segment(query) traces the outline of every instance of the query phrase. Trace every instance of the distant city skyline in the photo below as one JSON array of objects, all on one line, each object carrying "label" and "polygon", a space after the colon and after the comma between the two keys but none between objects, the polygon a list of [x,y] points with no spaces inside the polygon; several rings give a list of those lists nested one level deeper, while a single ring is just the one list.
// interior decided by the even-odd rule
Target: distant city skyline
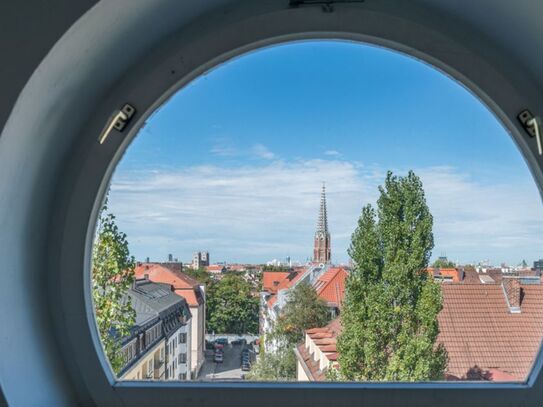
[{"label": "distant city skyline", "polygon": [[213,261],[260,263],[289,256],[300,263],[311,257],[322,182],[326,182],[333,263],[348,263],[347,248],[363,204],[374,204],[388,169],[403,175],[411,168],[421,177],[434,221],[434,259],[445,252],[449,259],[467,263],[488,258],[493,264],[531,262],[543,256],[543,208],[538,190],[516,146],[492,113],[462,86],[424,63],[385,49],[347,42],[329,41],[307,41],[266,48],[225,63],[187,85],[155,113],[126,152],[113,177],[109,201],[121,229],[127,233],[131,252],[138,259],[166,260],[169,253],[187,262],[195,251],[209,250]]}]

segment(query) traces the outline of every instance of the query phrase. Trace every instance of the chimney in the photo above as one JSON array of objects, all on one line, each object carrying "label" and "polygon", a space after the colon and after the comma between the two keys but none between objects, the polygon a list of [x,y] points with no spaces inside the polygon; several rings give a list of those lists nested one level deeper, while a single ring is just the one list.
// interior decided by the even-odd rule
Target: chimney
[{"label": "chimney", "polygon": [[502,279],[502,286],[506,300],[508,306],[511,313],[521,313],[521,290],[520,283],[518,279],[504,276]]},{"label": "chimney", "polygon": [[146,261],[144,262],[149,263],[150,261],[150,257],[146,257]]}]

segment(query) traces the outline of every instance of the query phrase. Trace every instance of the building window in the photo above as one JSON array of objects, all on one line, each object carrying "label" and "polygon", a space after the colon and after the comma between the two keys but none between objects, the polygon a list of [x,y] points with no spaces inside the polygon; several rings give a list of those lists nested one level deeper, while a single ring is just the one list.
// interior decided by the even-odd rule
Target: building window
[{"label": "building window", "polygon": [[187,377],[186,373],[179,373],[178,378],[180,380],[186,380],[186,375]]},{"label": "building window", "polygon": [[[329,321],[326,322],[330,324],[330,332],[326,334],[331,336],[331,342],[321,345],[328,350],[322,351],[313,349],[312,355],[318,354],[321,359],[319,361],[321,369],[316,369],[320,371],[325,367],[330,365],[333,360],[325,359],[327,354],[337,354],[335,347],[335,343],[339,331],[336,326],[336,322],[338,324],[343,321],[334,321],[339,315],[339,308],[337,307],[341,302],[345,290],[345,286],[344,282],[350,272],[360,272],[355,266],[351,266],[343,268],[339,267],[341,264],[345,265],[349,263],[349,258],[347,256],[348,240],[344,239],[343,238],[342,247],[332,247],[330,242],[337,242],[330,238],[330,233],[328,229],[328,215],[326,203],[325,185],[322,186],[322,192],[318,184],[313,193],[313,201],[316,207],[320,200],[318,215],[319,223],[315,232],[313,264],[306,264],[302,261],[296,267],[292,267],[292,263],[290,258],[284,261],[272,261],[269,266],[273,268],[274,267],[280,269],[274,271],[284,270],[280,275],[271,277],[274,278],[268,282],[273,283],[266,289],[271,291],[279,287],[278,280],[275,279],[281,278],[282,284],[281,286],[288,287],[288,291],[284,291],[285,295],[288,292],[293,292],[295,288],[294,281],[305,281],[307,284],[312,286],[315,291],[317,296],[321,296],[321,299],[326,301],[329,305]],[[367,173],[365,169],[357,165],[358,160],[355,154],[348,158],[348,151],[341,152],[333,150],[327,151],[330,153],[328,158],[326,157],[327,153],[323,152],[316,153],[312,152],[306,157],[307,161],[300,167],[297,159],[287,166],[288,168],[281,168],[281,172],[278,176],[280,180],[286,179],[287,180],[296,178],[297,172],[304,172],[309,168],[315,173],[311,175],[310,179],[314,181],[314,178],[322,173],[327,175],[327,180],[333,187],[344,181],[343,180],[343,176],[353,177],[350,182],[357,186],[359,179],[372,179],[372,183],[371,186],[372,190],[380,190],[379,185],[384,181],[379,174],[378,178],[371,173]],[[268,328],[275,323],[275,319],[281,315],[281,311],[284,307],[286,297],[282,297],[279,293],[275,293],[274,301],[265,301],[261,304],[263,308],[260,315],[268,316],[268,318],[259,319],[259,311],[257,306],[259,293],[267,291],[259,284],[254,285],[247,289],[254,294],[254,300],[257,300],[255,306],[250,308],[251,310],[250,321],[247,322],[247,327],[251,325],[250,331],[244,333],[257,333],[259,330],[262,331],[261,327]],[[450,193],[446,182],[441,182],[441,180],[455,180],[455,182],[462,177],[459,178],[450,168],[441,166],[439,167],[435,167],[421,168],[422,173],[426,176],[425,180],[429,179],[433,179],[433,182],[424,183],[430,186],[428,193],[428,197],[436,196],[443,197]],[[179,353],[178,346],[181,344],[187,344],[187,333],[178,333],[178,336],[173,335],[167,342],[168,344],[166,350],[170,356],[169,357],[170,362],[170,366],[168,370],[170,376],[175,375],[175,370],[178,366],[178,364],[187,364],[187,353]],[[229,189],[229,185],[233,185],[249,176],[254,172],[258,174],[268,174],[269,169],[266,161],[259,162],[255,164],[255,168],[250,171],[243,167],[238,168],[237,170],[232,172],[229,170],[228,174],[232,177],[229,183],[222,189],[220,193],[233,194],[237,191]],[[191,341],[198,342],[198,358],[201,356],[200,348],[204,343],[205,327],[206,323],[205,314],[206,312],[204,304],[199,304],[195,313],[195,317],[198,321],[194,321],[194,325],[198,325],[199,329],[191,332]],[[163,338],[164,336],[161,327],[163,321],[165,329],[169,331],[175,329],[173,313],[165,316],[161,323],[157,323],[149,329],[148,336],[148,341],[149,345],[156,342],[158,338]],[[219,211],[226,203],[220,199],[220,194],[215,190],[219,188],[212,188],[206,191],[205,191],[198,202],[206,202],[217,206],[213,206],[214,210],[209,209],[209,212]],[[359,207],[358,204],[352,206],[352,210],[349,214],[349,220],[343,227],[343,236],[348,236],[355,226],[359,215]],[[327,161],[325,165],[334,168],[338,165],[338,158],[331,158],[329,157],[338,157],[342,156],[341,171],[343,171],[343,165],[349,163],[349,160],[353,160],[349,166],[349,173],[339,176],[334,173],[327,174],[326,168],[322,167],[323,162]],[[263,206],[269,200],[268,193],[270,187],[268,184],[261,188],[259,180],[255,178],[252,183],[262,194],[251,192],[252,196],[261,200]],[[463,368],[453,372],[449,372],[446,365],[443,362],[443,366],[441,369],[443,374],[435,375],[435,377],[455,377],[462,381],[466,375],[466,371],[472,367]],[[346,199],[359,203],[366,198],[357,191],[355,196],[341,196],[342,192],[335,192],[331,195],[333,199],[332,202],[341,202]],[[225,167],[229,169],[230,162],[225,158],[223,162],[215,157],[213,162],[215,166],[213,170],[216,177],[222,179]],[[457,329],[461,324],[456,325],[446,322],[440,326],[440,331],[443,333],[451,333],[452,336],[443,335],[444,340],[450,337],[462,337],[462,335],[455,336],[458,334],[453,330]],[[239,215],[236,219],[244,219],[245,210],[243,205],[245,201],[241,199],[235,199],[231,208],[229,209]],[[276,155],[270,151],[266,151],[264,144],[267,140],[263,139],[261,145],[254,145],[256,155],[260,154],[261,158],[273,159]],[[293,191],[280,198],[285,202],[289,202],[289,206],[300,202],[289,200],[289,195],[293,195],[303,187],[303,184],[297,185],[293,184],[291,187]],[[139,179],[135,178],[131,181],[135,187],[141,182],[154,182],[154,173],[147,175],[140,173],[138,174],[143,178]],[[455,202],[451,199],[455,197],[451,195],[450,200],[440,198],[440,204],[444,205],[441,209],[442,211],[451,210],[452,219],[457,219],[453,217],[455,208],[454,204],[447,208],[450,202]],[[178,182],[174,182],[170,192],[173,194],[179,194],[176,199],[171,201],[180,202],[180,199],[184,198],[190,194],[190,188],[188,193],[184,190],[180,192],[176,189]],[[198,166],[193,168],[188,165],[186,169],[183,165],[181,166],[182,172],[187,171],[188,172],[193,171],[198,174],[197,179],[206,180],[208,176],[207,173],[202,176],[199,172],[200,170]],[[297,241],[289,239],[295,239],[297,238],[286,232],[281,239],[286,239],[287,244],[291,244],[291,247],[297,247]],[[457,304],[450,305],[455,299],[457,294],[453,297],[444,295],[443,305],[445,310],[449,306],[457,306]],[[452,356],[463,350],[457,350],[458,343],[454,342],[449,344],[451,350],[448,356]],[[382,149],[377,152],[382,155],[383,161],[388,162],[390,152],[386,149]],[[134,215],[129,207],[121,214],[117,216],[125,216],[129,219],[133,219]],[[245,251],[244,256],[252,257],[254,254],[250,252],[247,248],[239,247],[234,247],[231,249],[236,250]],[[142,228],[142,230],[134,230],[132,235],[135,239],[139,238],[138,233],[145,235],[148,229]],[[298,219],[299,215],[295,215],[288,224],[296,225],[304,219]],[[260,225],[254,230],[263,230],[266,228],[266,224],[261,224],[259,223],[261,219],[257,217],[255,225]],[[471,265],[472,277],[479,279],[481,278],[476,274],[478,273],[473,267],[473,265],[463,264],[462,267]],[[486,377],[492,377],[493,372],[483,372],[479,374],[482,381]],[[131,196],[130,188],[126,188],[121,196],[126,198]],[[449,279],[453,277],[441,276],[440,275],[432,274],[437,282],[440,279]],[[496,365],[493,361],[487,366],[482,366],[483,369],[495,369]],[[137,202],[142,199],[142,195],[138,193],[139,194],[133,194],[132,199]],[[515,366],[498,366],[505,372],[510,371]],[[420,280],[417,284],[425,284],[429,280],[424,273],[424,278],[420,278]],[[393,311],[396,307],[396,299],[388,299],[391,309],[393,304],[394,306]],[[427,244],[424,250],[429,252],[422,257],[429,258],[431,249]],[[434,295],[434,303],[439,305],[441,300],[439,295]],[[259,257],[255,262],[254,267],[260,267],[257,265],[266,260]],[[177,176],[175,172],[173,176],[171,174],[164,178],[164,182],[170,182],[171,177]],[[322,154],[321,160],[313,160],[313,154]],[[330,223],[336,222],[333,217],[338,215],[336,211],[336,215],[331,211]],[[315,380],[326,378],[319,373],[315,373]],[[445,293],[450,289],[445,285],[438,289]],[[427,231],[429,236],[427,240],[428,242],[433,241],[433,237],[429,235],[432,233],[429,229]],[[438,267],[436,265],[436,270],[441,270],[442,274],[447,268],[442,266]],[[521,380],[528,372],[529,366],[524,369],[523,374],[520,378]],[[299,213],[305,213],[305,206],[299,206]],[[213,295],[218,295],[208,290],[207,294],[211,300]],[[501,292],[501,288],[496,286],[496,292],[503,297]],[[520,302],[520,290],[515,297],[517,302]],[[444,243],[435,241],[441,245],[437,247],[446,247],[447,242]],[[180,235],[188,232],[182,228],[179,228]],[[333,252],[336,258],[330,258],[331,250],[338,250]],[[221,333],[226,335],[226,332],[233,332],[225,328]],[[301,361],[305,360],[303,354],[297,356]],[[149,200],[149,205],[154,201],[154,196],[151,196]],[[136,157],[142,160],[145,158],[140,153]],[[442,265],[446,263],[446,259],[439,259]],[[144,268],[149,267],[143,264],[141,272],[145,273]],[[469,363],[473,364],[477,361],[475,357],[474,359],[469,361]],[[208,323],[210,331],[215,331],[209,322]],[[230,229],[234,231],[236,224],[232,224]],[[112,196],[117,193],[114,187],[112,190]],[[430,380],[423,376],[425,375],[419,375],[423,378],[419,380]],[[457,292],[462,286],[453,287]],[[236,347],[244,340],[237,340]],[[208,149],[209,145],[205,144],[201,147],[207,149]],[[266,351],[272,353],[275,349],[266,349]],[[437,311],[432,318],[438,319]],[[216,357],[220,362],[223,358],[218,355]],[[437,227],[438,225],[439,217],[435,217]],[[387,169],[386,167],[379,171],[380,174]],[[434,337],[430,340],[437,342],[437,338]],[[526,269],[526,265],[518,269],[521,270]],[[472,188],[467,185],[463,185],[463,188]],[[190,201],[185,201],[184,204],[190,205]],[[491,309],[498,309],[498,306],[492,306]],[[194,190],[193,193],[201,193],[201,191]],[[428,209],[427,218],[431,220]],[[244,279],[240,284],[248,283]],[[196,141],[192,141],[195,147],[197,145]],[[270,257],[273,255],[273,252],[268,252]],[[491,288],[484,287],[485,292]],[[440,309],[437,306],[432,308],[435,310]],[[535,346],[533,349],[533,356],[535,356]],[[228,362],[228,356],[225,357],[225,362]],[[239,358],[236,357],[236,363],[239,363]],[[201,209],[196,206],[195,205],[194,210]],[[524,301],[530,300],[528,295]],[[388,348],[384,347],[384,351],[388,352]],[[331,259],[338,262],[334,263],[331,263]],[[210,199],[210,196],[215,196],[215,199]],[[142,205],[146,211],[147,209],[146,205]],[[352,375],[358,372],[348,372]],[[444,160],[449,157],[446,156],[441,159]],[[356,326],[350,328],[355,331]],[[277,231],[278,234],[282,234],[282,231]],[[440,360],[445,360],[445,357],[441,357]],[[216,148],[217,152],[222,148]],[[313,215],[317,216],[317,210]],[[437,288],[432,292],[437,292],[438,288]],[[418,276],[419,269],[415,274]],[[442,328],[449,328],[449,332],[445,329]],[[439,178],[432,178],[432,176],[436,176]],[[307,246],[304,250],[311,248]],[[408,292],[406,298],[410,297]],[[474,375],[470,375],[470,377],[477,377]],[[337,267],[330,267],[336,264]],[[264,269],[262,268],[261,272],[264,273]],[[502,298],[497,295],[495,298]],[[127,357],[130,358],[130,351]],[[155,119],[159,117],[159,115],[154,117]],[[299,146],[301,151],[303,146]],[[333,184],[335,180],[338,184]],[[287,182],[282,186],[287,186]],[[431,221],[427,224],[431,226]],[[199,295],[203,295],[204,291],[203,291]],[[393,312],[391,315],[397,316]],[[379,373],[375,373],[377,378]],[[410,144],[403,147],[407,148]],[[296,208],[293,206],[288,209]],[[391,164],[382,164],[388,166]],[[403,222],[402,220],[398,220],[398,222]],[[241,279],[241,276],[235,276]],[[419,323],[415,321],[412,324]],[[299,338],[295,341],[298,341],[302,338]],[[358,138],[355,134],[353,137]],[[318,195],[321,196],[319,201]],[[425,156],[425,154],[421,154],[421,156]],[[160,161],[157,165],[161,165]],[[295,167],[295,171],[291,169]],[[342,270],[341,274],[338,270]],[[385,288],[387,284],[385,280]],[[294,348],[294,344],[292,344],[292,348]],[[454,363],[450,363],[453,367]],[[337,179],[332,179],[337,176]],[[419,185],[418,180],[416,185]],[[295,376],[290,379],[295,379]],[[422,198],[424,195],[420,194]],[[400,195],[398,199],[402,198]],[[410,377],[407,378],[411,381]],[[229,148],[228,151],[233,148]],[[484,217],[480,219],[482,221]],[[332,280],[334,283],[330,283]],[[317,329],[323,329],[322,327]],[[243,356],[241,359],[243,362]],[[414,375],[415,379],[418,380]],[[239,179],[235,177],[240,177]],[[196,339],[201,339],[197,341]]]}]

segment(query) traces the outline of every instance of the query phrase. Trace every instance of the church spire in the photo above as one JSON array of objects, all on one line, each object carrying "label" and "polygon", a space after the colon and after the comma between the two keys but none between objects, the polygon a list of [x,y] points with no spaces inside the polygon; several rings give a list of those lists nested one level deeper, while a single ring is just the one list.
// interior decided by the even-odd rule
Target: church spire
[{"label": "church spire", "polygon": [[325,184],[323,181],[320,203],[320,207],[318,220],[317,225],[317,232],[329,233],[328,232],[327,212],[326,203],[326,195]]},{"label": "church spire", "polygon": [[325,184],[323,183],[320,202],[320,207],[314,241],[314,248],[313,261],[317,263],[330,263],[331,255],[331,243],[330,234],[328,230],[327,210],[326,203],[326,193]]}]

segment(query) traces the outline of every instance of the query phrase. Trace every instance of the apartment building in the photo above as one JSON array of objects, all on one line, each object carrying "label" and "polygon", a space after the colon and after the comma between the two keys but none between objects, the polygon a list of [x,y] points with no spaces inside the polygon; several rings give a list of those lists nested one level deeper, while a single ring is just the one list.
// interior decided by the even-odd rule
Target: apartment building
[{"label": "apartment building", "polygon": [[143,278],[147,277],[150,281],[168,284],[173,287],[173,292],[186,300],[192,316],[191,323],[191,332],[187,339],[187,346],[190,346],[190,378],[196,378],[205,360],[205,329],[206,307],[205,286],[182,272],[182,264],[173,262],[175,263],[138,263],[135,270],[135,274],[137,278]]},{"label": "apartment building", "polygon": [[173,332],[166,338],[165,350],[167,363],[165,380],[191,380],[191,353],[190,349],[191,327],[190,323],[178,327],[180,328]]},{"label": "apartment building", "polygon": [[124,356],[125,363],[119,374],[121,380],[184,380],[190,378],[190,353],[185,346],[174,346],[182,335],[190,338],[191,330],[191,314],[186,300],[172,292],[171,285],[151,282],[148,278],[137,279],[128,291],[127,295],[136,314],[135,323],[127,337],[123,338],[121,351]]}]

